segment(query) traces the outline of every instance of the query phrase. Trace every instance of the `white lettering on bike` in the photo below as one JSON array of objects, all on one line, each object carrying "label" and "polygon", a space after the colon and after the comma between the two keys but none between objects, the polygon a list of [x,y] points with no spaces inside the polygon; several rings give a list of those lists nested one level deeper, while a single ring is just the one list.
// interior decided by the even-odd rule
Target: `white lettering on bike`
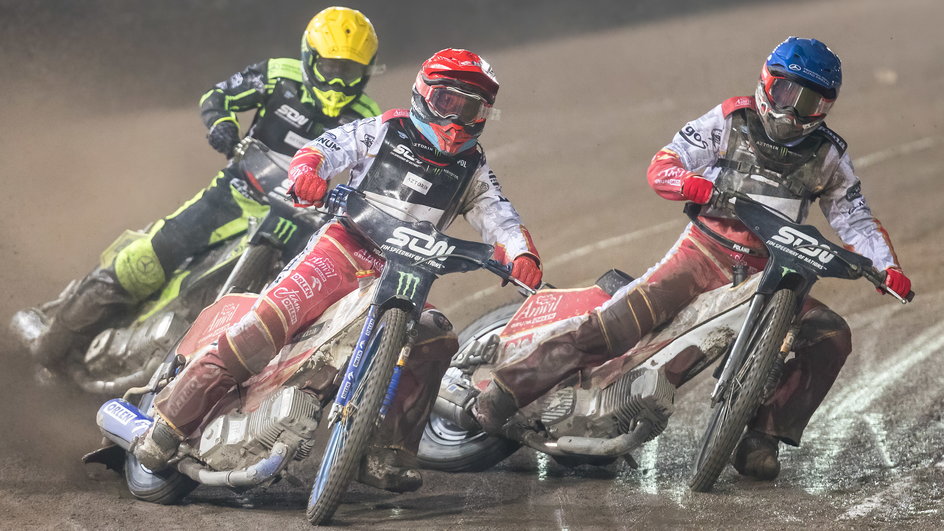
[{"label": "white lettering on bike", "polygon": [[779,229],[778,234],[771,237],[771,239],[786,245],[794,247],[799,252],[805,255],[816,259],[823,264],[830,262],[835,256],[821,245],[819,241],[809,235],[787,226],[784,226]]},{"label": "white lettering on bike", "polygon": [[543,294],[535,297],[530,301],[527,308],[522,312],[520,318],[529,319],[542,315],[554,314],[562,298],[561,296]]},{"label": "white lettering on bike", "polygon": [[136,415],[121,404],[113,401],[108,404],[104,409],[104,412],[117,421],[124,425],[128,424],[137,417]]},{"label": "white lettering on bike", "polygon": [[433,236],[404,227],[396,227],[393,232],[393,236],[387,239],[385,243],[407,249],[425,257],[433,257],[448,254],[454,250],[455,246],[449,246],[446,241],[437,241]]}]

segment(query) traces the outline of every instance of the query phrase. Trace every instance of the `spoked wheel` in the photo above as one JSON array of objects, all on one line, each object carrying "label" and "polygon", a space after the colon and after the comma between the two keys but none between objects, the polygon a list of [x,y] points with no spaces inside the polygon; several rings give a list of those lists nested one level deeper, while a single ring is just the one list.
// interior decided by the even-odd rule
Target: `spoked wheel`
[{"label": "spoked wheel", "polygon": [[[419,465],[423,468],[451,472],[476,472],[488,469],[514,453],[521,446],[517,442],[499,437],[486,435],[483,431],[471,432],[431,411],[420,443],[417,456]],[[491,335],[499,332],[509,321],[522,303],[516,302],[489,311],[459,332],[459,349],[456,356],[462,356],[475,341],[483,342]],[[465,378],[465,385],[471,385],[458,368],[449,368],[442,385],[448,385],[451,378]]]},{"label": "spoked wheel", "polygon": [[690,488],[698,493],[709,491],[728,462],[747,424],[755,414],[764,396],[765,386],[794,315],[796,295],[792,290],[779,290],[773,295],[764,308],[747,344],[747,356],[742,366],[736,369],[725,395],[715,406],[700,445],[700,451],[695,464],[693,477],[690,482]]},{"label": "spoked wheel", "polygon": [[332,427],[330,436],[309,500],[306,514],[311,524],[318,525],[328,522],[340,503],[340,499],[357,470],[377,423],[379,413],[400,352],[404,344],[408,313],[399,309],[388,309],[382,316],[365,353],[370,361],[360,382],[336,424]]}]

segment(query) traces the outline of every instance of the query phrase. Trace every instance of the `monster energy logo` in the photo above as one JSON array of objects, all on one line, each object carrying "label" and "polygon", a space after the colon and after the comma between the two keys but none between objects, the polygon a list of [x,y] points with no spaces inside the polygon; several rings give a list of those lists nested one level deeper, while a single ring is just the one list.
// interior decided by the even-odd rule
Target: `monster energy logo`
[{"label": "monster energy logo", "polygon": [[397,291],[397,295],[401,295],[412,299],[415,295],[420,278],[414,274],[403,272],[399,272]]},{"label": "monster energy logo", "polygon": [[287,244],[298,228],[296,224],[284,218],[279,217],[277,226],[273,232],[274,236],[283,242]]}]

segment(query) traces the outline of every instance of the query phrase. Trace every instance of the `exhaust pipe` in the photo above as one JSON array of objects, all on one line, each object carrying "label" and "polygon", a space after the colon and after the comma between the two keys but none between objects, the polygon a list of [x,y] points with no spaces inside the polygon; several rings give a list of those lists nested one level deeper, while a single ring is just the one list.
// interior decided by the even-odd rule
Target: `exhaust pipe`
[{"label": "exhaust pipe", "polygon": [[631,433],[621,435],[612,439],[566,436],[557,440],[557,447],[561,450],[571,454],[597,456],[617,457],[631,452],[647,441],[652,429],[652,423],[646,419],[641,419]]},{"label": "exhaust pipe", "polygon": [[281,442],[276,442],[273,446],[269,456],[246,468],[228,471],[215,471],[207,468],[192,458],[186,458],[177,463],[177,470],[203,485],[237,488],[251,487],[265,482],[273,478],[287,465],[294,453],[289,446]]},{"label": "exhaust pipe", "polygon": [[[245,468],[228,471],[215,471],[207,468],[192,458],[185,458],[176,465],[178,470],[201,484],[234,488],[255,486],[267,481],[283,470],[294,455],[294,450],[282,442],[275,442],[269,455],[256,463]],[[97,414],[96,421],[105,438],[113,442],[127,452],[135,438],[143,434],[154,421],[144,414],[133,405],[122,399],[111,399],[101,406]]]}]

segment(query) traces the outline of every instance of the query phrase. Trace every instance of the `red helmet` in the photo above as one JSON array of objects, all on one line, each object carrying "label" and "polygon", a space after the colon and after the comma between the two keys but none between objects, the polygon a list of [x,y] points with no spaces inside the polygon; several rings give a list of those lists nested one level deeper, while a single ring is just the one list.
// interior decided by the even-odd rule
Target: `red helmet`
[{"label": "red helmet", "polygon": [[421,133],[439,150],[448,154],[455,154],[474,146],[484,127],[486,119],[495,112],[493,107],[499,84],[488,62],[475,53],[459,49],[443,49],[424,62],[416,78],[413,88],[411,119]]}]

